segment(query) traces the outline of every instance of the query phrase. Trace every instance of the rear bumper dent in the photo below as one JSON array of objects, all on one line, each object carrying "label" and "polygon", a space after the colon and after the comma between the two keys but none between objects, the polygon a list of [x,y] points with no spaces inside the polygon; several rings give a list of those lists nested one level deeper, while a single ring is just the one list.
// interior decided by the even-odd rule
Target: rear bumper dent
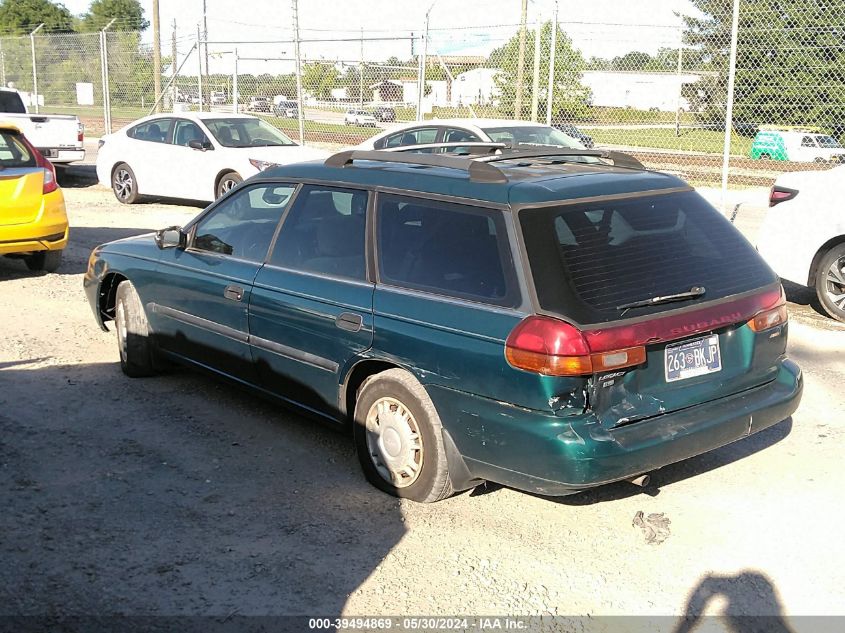
[{"label": "rear bumper dent", "polygon": [[[472,418],[476,428],[468,429],[461,414],[454,424],[443,422],[452,434],[468,468],[473,477],[544,495],[561,496],[646,473],[718,448],[774,425],[788,418],[798,408],[803,390],[803,379],[800,368],[790,360],[782,360],[775,381],[740,394],[610,430],[587,417],[565,418],[508,407],[506,414],[498,403],[498,414],[489,409]],[[441,398],[430,388],[436,406]]]}]

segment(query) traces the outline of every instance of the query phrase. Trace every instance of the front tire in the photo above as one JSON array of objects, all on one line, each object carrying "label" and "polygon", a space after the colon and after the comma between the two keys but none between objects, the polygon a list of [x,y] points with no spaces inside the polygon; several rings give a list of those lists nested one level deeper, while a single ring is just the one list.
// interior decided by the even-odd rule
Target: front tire
[{"label": "front tire", "polygon": [[366,479],[377,488],[392,495],[425,503],[437,502],[452,495],[453,488],[448,469],[440,419],[424,387],[408,371],[392,369],[367,378],[360,387],[355,407],[353,431],[357,454]]},{"label": "front tire", "polygon": [[236,172],[232,171],[224,174],[219,180],[216,189],[216,197],[218,198],[222,196],[230,190],[242,182],[243,182],[243,178]]},{"label": "front tire", "polygon": [[50,273],[55,272],[61,266],[63,254],[62,249],[50,251],[40,251],[24,257],[24,261],[28,269],[34,271],[42,271]]},{"label": "front tire", "polygon": [[824,311],[834,319],[845,322],[845,243],[832,247],[822,259],[816,272],[815,287],[818,298]]},{"label": "front tire", "polygon": [[128,281],[124,281],[119,284],[116,294],[115,320],[120,357],[121,369],[129,377],[143,377],[155,375],[154,356],[150,336],[150,328],[140,299],[133,285]]},{"label": "front tire", "polygon": [[139,201],[141,197],[138,192],[138,185],[137,180],[133,171],[126,163],[120,163],[114,169],[112,175],[112,187],[114,194],[118,201],[124,204],[133,204]]}]

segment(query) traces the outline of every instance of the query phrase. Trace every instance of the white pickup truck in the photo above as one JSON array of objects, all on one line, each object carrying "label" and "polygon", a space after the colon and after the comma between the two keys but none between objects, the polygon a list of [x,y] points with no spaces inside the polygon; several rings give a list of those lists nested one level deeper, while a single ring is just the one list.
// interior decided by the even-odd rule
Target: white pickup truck
[{"label": "white pickup truck", "polygon": [[33,145],[48,159],[54,164],[61,165],[84,159],[85,153],[83,146],[84,134],[84,127],[76,115],[53,115],[29,113],[19,93],[12,89],[0,88],[0,119],[15,124]]}]

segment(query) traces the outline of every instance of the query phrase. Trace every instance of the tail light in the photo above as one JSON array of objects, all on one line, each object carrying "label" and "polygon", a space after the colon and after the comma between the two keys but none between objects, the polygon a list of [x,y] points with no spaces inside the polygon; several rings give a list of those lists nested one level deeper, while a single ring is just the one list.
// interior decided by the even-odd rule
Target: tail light
[{"label": "tail light", "polygon": [[770,189],[769,207],[772,207],[779,203],[795,198],[799,192],[797,190],[775,185]]},{"label": "tail light", "polygon": [[787,322],[785,299],[782,287],[765,290],[736,299],[683,312],[659,315],[644,321],[582,330],[568,323],[548,316],[534,315],[527,317],[516,326],[506,340],[505,355],[510,365],[516,368],[548,375],[563,376],[584,375],[643,364],[646,359],[646,345],[668,342],[733,325],[746,323],[756,333]]},{"label": "tail light", "polygon": [[788,317],[785,295],[782,289],[780,299],[775,306],[760,312],[752,317],[748,322],[748,326],[755,332],[761,332],[787,323]]},{"label": "tail light", "polygon": [[57,190],[58,186],[55,166],[41,154],[39,150],[33,146],[25,136],[21,135],[19,138],[33,154],[36,160],[36,165],[44,170],[43,185],[42,193],[46,194]]},{"label": "tail light", "polygon": [[78,132],[77,139],[80,143],[84,141],[84,126],[81,122],[79,123],[78,124]]},{"label": "tail light", "polygon": [[570,324],[547,316],[528,316],[511,333],[506,342],[506,357],[510,365],[516,368],[547,375],[564,376],[575,376],[588,374],[641,364],[646,360],[645,347],[640,345],[622,349],[594,351],[583,331]]}]

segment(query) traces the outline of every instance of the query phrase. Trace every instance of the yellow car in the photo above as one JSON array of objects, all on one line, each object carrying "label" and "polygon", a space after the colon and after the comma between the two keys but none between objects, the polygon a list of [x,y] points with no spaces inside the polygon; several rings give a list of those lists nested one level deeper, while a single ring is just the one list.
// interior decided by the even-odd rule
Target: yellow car
[{"label": "yellow car", "polygon": [[0,121],[0,255],[23,259],[30,270],[56,271],[61,264],[62,254],[68,240],[68,222],[63,194],[57,183],[55,168],[29,142],[15,125]]}]

